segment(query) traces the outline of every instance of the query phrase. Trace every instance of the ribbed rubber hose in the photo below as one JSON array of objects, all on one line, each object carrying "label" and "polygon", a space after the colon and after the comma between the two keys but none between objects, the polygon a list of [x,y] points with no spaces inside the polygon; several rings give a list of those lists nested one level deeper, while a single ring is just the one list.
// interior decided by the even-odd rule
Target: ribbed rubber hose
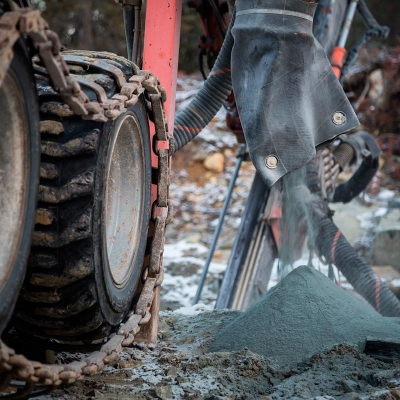
[{"label": "ribbed rubber hose", "polygon": [[[317,164],[312,161],[306,165],[307,177],[307,187],[312,197],[302,194],[301,187],[290,189],[294,191],[293,196],[300,193],[300,198],[296,199],[297,203],[305,202],[305,208],[299,207],[300,215],[296,215],[299,219],[310,218],[312,235],[315,239],[315,245],[320,255],[324,256],[328,262],[335,265],[343,274],[356,291],[366,299],[380,314],[390,317],[400,317],[400,302],[392,292],[380,279],[373,270],[357,253],[344,236],[339,229],[329,217],[329,212],[322,198],[320,189]],[[375,150],[370,142],[371,153],[374,163],[377,159]],[[304,209],[308,209],[305,216]]]},{"label": "ribbed rubber hose", "polygon": [[221,108],[232,90],[231,73],[231,54],[234,42],[231,30],[235,20],[235,9],[230,23],[223,45],[213,68],[203,86],[196,95],[187,107],[176,116],[174,123],[175,152],[187,144],[197,136],[208,124]]},{"label": "ribbed rubber hose", "polygon": [[389,317],[400,317],[400,302],[393,293],[380,279],[366,262],[360,257],[352,246],[348,242],[344,236],[330,218],[326,217],[313,222],[318,226],[318,234],[316,240],[316,245],[321,254],[331,263],[335,265],[343,274],[356,291],[364,297],[381,315]]},{"label": "ribbed rubber hose", "polygon": [[373,178],[378,170],[379,166],[379,159],[365,159],[359,168],[349,181],[342,184],[338,186],[335,190],[332,202],[334,203],[338,202],[347,203],[360,194],[366,188]]}]

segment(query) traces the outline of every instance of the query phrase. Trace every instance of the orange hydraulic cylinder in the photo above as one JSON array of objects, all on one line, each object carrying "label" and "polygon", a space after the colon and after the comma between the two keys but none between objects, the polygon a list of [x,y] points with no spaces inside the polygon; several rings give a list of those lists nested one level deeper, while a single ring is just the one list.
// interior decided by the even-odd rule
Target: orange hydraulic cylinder
[{"label": "orange hydraulic cylinder", "polygon": [[341,47],[335,47],[332,52],[331,58],[330,61],[334,72],[337,78],[340,79],[347,52],[345,48]]}]

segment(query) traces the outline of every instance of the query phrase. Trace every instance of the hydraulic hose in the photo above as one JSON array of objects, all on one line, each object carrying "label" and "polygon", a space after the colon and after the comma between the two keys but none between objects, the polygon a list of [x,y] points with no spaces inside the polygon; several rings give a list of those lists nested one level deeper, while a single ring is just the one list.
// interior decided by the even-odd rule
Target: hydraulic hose
[{"label": "hydraulic hose", "polygon": [[336,188],[333,197],[332,202],[336,203],[337,202],[347,203],[360,194],[364,190],[366,189],[378,170],[379,166],[380,149],[375,139],[367,131],[360,131],[343,141],[343,142],[338,148],[343,150],[340,154],[335,152],[334,156],[340,164],[340,159],[344,154],[346,147],[343,146],[351,146],[358,159],[359,157],[367,152],[365,157],[361,165],[348,182],[343,183]]},{"label": "hydraulic hose", "polygon": [[188,106],[176,116],[174,123],[174,129],[175,151],[180,149],[196,137],[214,117],[223,105],[232,90],[231,73],[231,54],[234,42],[231,32],[235,19],[235,9],[221,50],[215,63],[213,68],[203,86]]},{"label": "hydraulic hose", "polygon": [[379,161],[377,158],[367,157],[363,162],[359,168],[349,181],[338,186],[335,190],[334,195],[332,201],[334,203],[338,202],[347,203],[360,194],[366,188],[373,178],[378,170],[379,166]]},{"label": "hydraulic hose", "polygon": [[348,242],[341,232],[336,226],[331,219],[327,217],[313,221],[318,230],[318,234],[316,237],[316,245],[321,255],[325,257],[327,261],[335,265],[343,274],[356,291],[360,294],[381,314],[388,317],[400,317],[400,302],[393,293],[380,279],[366,262],[358,255],[356,251]]},{"label": "hydraulic hose", "polygon": [[[295,221],[306,220],[309,237],[313,238],[313,242],[319,254],[325,258],[328,263],[333,264],[340,270],[357,292],[361,295],[381,314],[388,317],[400,317],[400,302],[394,294],[379,278],[368,263],[361,258],[329,216],[329,210],[322,198],[319,186],[316,182],[317,168],[316,163],[312,161],[306,165],[306,185],[301,183],[297,186],[290,183],[287,194],[289,200],[283,210],[284,214],[288,209],[288,204],[296,204],[292,212]],[[299,173],[291,178],[299,181]]]},{"label": "hydraulic hose", "polygon": [[358,4],[357,9],[360,15],[368,29],[356,43],[348,52],[346,61],[342,69],[341,82],[346,77],[350,68],[358,57],[359,49],[368,42],[374,38],[376,38],[380,40],[384,40],[388,38],[390,30],[387,26],[381,26],[374,17],[366,4],[365,0],[359,0]]},{"label": "hydraulic hose", "polygon": [[381,26],[380,25],[371,12],[368,7],[365,1],[366,0],[359,0],[357,7],[358,11],[364,22],[369,29],[376,28],[380,28]]},{"label": "hydraulic hose", "polygon": [[355,152],[352,146],[345,142],[340,144],[338,148],[334,151],[333,156],[335,160],[339,165],[342,170],[346,167],[351,164],[351,162],[354,158]]},{"label": "hydraulic hose", "polygon": [[124,5],[123,8],[123,12],[125,31],[126,40],[127,52],[127,56],[128,60],[132,61],[133,38],[134,22],[134,10],[133,6],[128,5]]}]

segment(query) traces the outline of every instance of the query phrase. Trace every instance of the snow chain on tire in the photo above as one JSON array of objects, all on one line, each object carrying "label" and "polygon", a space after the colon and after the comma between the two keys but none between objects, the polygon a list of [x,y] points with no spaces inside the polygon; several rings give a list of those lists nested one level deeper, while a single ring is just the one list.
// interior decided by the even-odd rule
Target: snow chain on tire
[{"label": "snow chain on tire", "polygon": [[[158,158],[157,199],[152,211],[152,219],[155,225],[155,231],[151,248],[150,265],[142,274],[143,289],[134,310],[126,321],[99,350],[82,359],[65,365],[48,365],[28,360],[25,356],[16,354],[14,350],[0,340],[0,392],[7,387],[13,378],[27,382],[24,392],[25,397],[33,391],[36,384],[54,386],[73,383],[85,376],[91,376],[103,369],[105,365],[114,362],[124,347],[132,344],[140,328],[158,315],[151,316],[150,309],[163,279],[162,256],[164,244],[165,228],[171,217],[171,210],[168,205],[168,199],[170,156],[173,152],[173,139],[168,130],[164,108],[166,93],[157,78],[148,71],[143,71],[133,64],[135,74],[127,82],[122,72],[117,67],[111,72],[120,86],[120,93],[108,99],[91,87],[96,92],[99,102],[91,101],[81,89],[79,82],[69,74],[68,67],[61,54],[61,46],[57,35],[50,30],[38,11],[29,9],[19,9],[16,5],[13,11],[4,13],[0,20],[0,86],[13,57],[13,45],[21,35],[28,35],[32,40],[41,62],[46,67],[34,66],[50,76],[53,87],[74,113],[87,120],[100,121],[114,120],[128,108],[136,104],[142,92],[151,105],[156,134],[153,146]],[[81,84],[91,85],[89,80]]]}]

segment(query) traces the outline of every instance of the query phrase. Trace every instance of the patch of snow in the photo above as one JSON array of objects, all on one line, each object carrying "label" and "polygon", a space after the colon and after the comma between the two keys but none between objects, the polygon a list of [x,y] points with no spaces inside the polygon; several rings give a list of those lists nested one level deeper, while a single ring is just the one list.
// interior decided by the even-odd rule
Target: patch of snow
[{"label": "patch of snow", "polygon": [[195,315],[197,315],[206,311],[211,311],[214,309],[209,305],[208,305],[200,303],[195,305],[187,307],[182,307],[174,311],[174,313],[190,316]]},{"label": "patch of snow", "polygon": [[197,264],[200,266],[204,264],[204,260],[201,258],[194,257],[186,255],[182,255],[178,256],[178,255],[171,256],[171,254],[167,253],[166,256],[164,252],[164,267],[168,267],[169,264],[174,263],[190,263]]},{"label": "patch of snow", "polygon": [[183,306],[190,306],[193,298],[196,292],[197,284],[193,277],[173,276],[165,273],[162,289],[163,293],[162,295],[163,301],[177,302]]},{"label": "patch of snow", "polygon": [[376,217],[381,217],[385,216],[388,212],[388,208],[384,207],[382,207],[380,208],[374,212],[373,216]]},{"label": "patch of snow", "polygon": [[178,242],[171,244],[166,244],[164,248],[164,259],[176,259],[185,255],[189,251],[194,253],[197,255],[203,254],[207,254],[208,250],[207,248],[199,243],[194,244],[186,242],[184,239]]},{"label": "patch of snow", "polygon": [[373,213],[369,212],[366,212],[356,216],[357,220],[361,222],[360,223],[361,228],[365,229],[369,229],[374,226],[373,222],[371,221],[373,216]]},{"label": "patch of snow", "polygon": [[210,226],[215,227],[213,228],[217,227],[219,220],[220,219],[214,219],[214,220],[210,222]]},{"label": "patch of snow", "polygon": [[380,189],[382,190],[378,193],[377,198],[378,199],[383,201],[387,201],[392,199],[396,196],[395,195],[394,191],[389,190],[385,189]]},{"label": "patch of snow", "polygon": [[209,272],[215,274],[219,274],[223,273],[226,269],[226,266],[228,266],[224,263],[211,262],[209,268]]},{"label": "patch of snow", "polygon": [[395,280],[391,280],[390,283],[392,286],[396,287],[400,287],[400,279],[393,279]]}]

